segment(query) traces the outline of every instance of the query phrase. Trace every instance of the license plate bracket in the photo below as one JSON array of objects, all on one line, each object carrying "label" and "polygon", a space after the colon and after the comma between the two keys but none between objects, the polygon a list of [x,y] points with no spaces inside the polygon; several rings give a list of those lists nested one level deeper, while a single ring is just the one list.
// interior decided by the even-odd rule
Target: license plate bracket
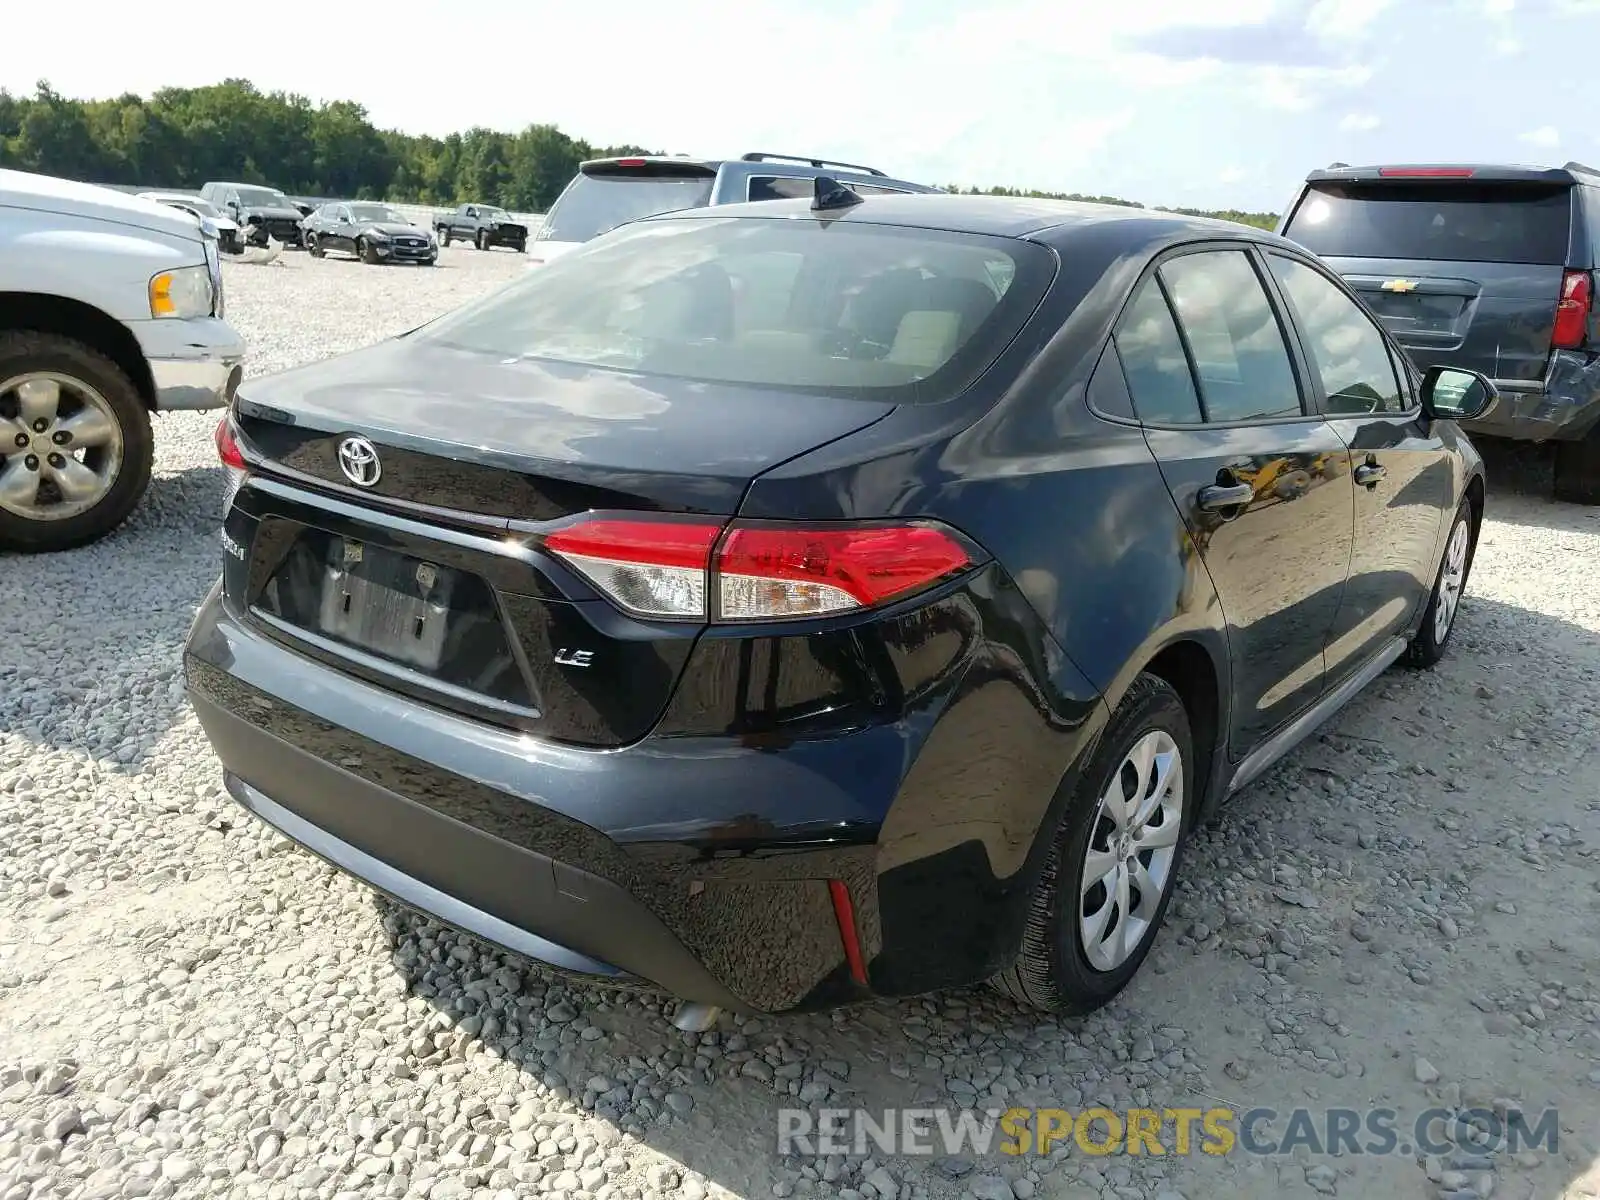
[{"label": "license plate bracket", "polygon": [[353,540],[334,537],[329,540],[321,588],[317,622],[323,634],[375,654],[428,672],[439,668],[448,631],[451,600],[459,578],[455,571]]}]

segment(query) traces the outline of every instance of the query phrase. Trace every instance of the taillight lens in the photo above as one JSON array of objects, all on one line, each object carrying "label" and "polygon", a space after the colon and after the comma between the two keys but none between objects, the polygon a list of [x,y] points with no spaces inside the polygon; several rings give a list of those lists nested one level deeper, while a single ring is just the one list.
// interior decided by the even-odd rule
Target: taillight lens
[{"label": "taillight lens", "polygon": [[1577,349],[1584,344],[1593,297],[1591,275],[1585,271],[1567,271],[1563,278],[1561,294],[1556,307],[1551,346],[1556,349]]},{"label": "taillight lens", "polygon": [[932,523],[917,523],[830,527],[774,522],[734,522],[725,530],[722,522],[621,518],[595,516],[546,536],[544,545],[625,610],[646,617],[739,623],[824,616],[871,608],[927,587],[972,566],[974,559],[960,538]]},{"label": "taillight lens", "polygon": [[231,418],[225,416],[216,427],[214,439],[220,461],[226,470],[226,483],[223,510],[226,513],[239,489],[243,484],[248,474],[247,465],[238,446]]},{"label": "taillight lens", "polygon": [[932,525],[895,525],[833,530],[734,524],[719,549],[716,561],[719,615],[723,620],[738,621],[821,615],[874,606],[952,575],[970,565],[969,555],[952,537]]},{"label": "taillight lens", "polygon": [[596,518],[546,536],[545,545],[626,610],[639,615],[673,618],[705,618],[707,597],[707,571],[711,550],[721,530],[722,523]]}]

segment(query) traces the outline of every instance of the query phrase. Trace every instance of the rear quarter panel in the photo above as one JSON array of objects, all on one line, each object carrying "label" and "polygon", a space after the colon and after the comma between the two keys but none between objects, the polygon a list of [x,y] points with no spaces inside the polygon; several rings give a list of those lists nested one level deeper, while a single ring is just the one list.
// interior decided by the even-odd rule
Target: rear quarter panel
[{"label": "rear quarter panel", "polygon": [[[1068,767],[1081,761],[1110,710],[1153,656],[1176,640],[1201,643],[1214,663],[1221,686],[1218,720],[1226,728],[1227,649],[1222,615],[1209,577],[1138,426],[1106,421],[1090,413],[1084,394],[1119,306],[1149,255],[1144,253],[1089,271],[1087,295],[1081,279],[1058,281],[1033,319],[968,396],[942,405],[904,406],[868,429],[767,472],[754,482],[741,509],[741,516],[828,519],[935,516],[972,537],[996,558],[1059,658],[1044,689],[1054,694],[1099,697],[1092,720],[1080,716],[1072,736],[1013,740],[1009,758],[992,763],[995,802],[984,814],[996,827],[987,841],[1013,848],[1003,859],[990,858],[996,874],[1037,870],[1040,832],[1054,827],[1053,801]],[[922,804],[971,803],[951,771],[921,777]],[[1020,720],[1021,705],[1004,715],[995,707],[988,719]]]}]

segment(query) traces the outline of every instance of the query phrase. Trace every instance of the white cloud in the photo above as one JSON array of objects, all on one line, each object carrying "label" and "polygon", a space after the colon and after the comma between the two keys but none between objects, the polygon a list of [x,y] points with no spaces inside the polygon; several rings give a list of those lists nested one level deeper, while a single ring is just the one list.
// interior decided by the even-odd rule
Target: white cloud
[{"label": "white cloud", "polygon": [[1218,181],[1224,185],[1235,184],[1249,177],[1250,172],[1238,166],[1231,166],[1220,171],[1217,177]]},{"label": "white cloud", "polygon": [[1364,35],[1378,18],[1390,7],[1392,0],[1317,0],[1307,16],[1307,28],[1317,36],[1329,39],[1346,39]]},{"label": "white cloud", "polygon": [[1381,120],[1377,115],[1369,113],[1349,113],[1339,121],[1339,129],[1348,132],[1366,132],[1377,128],[1382,124]]},{"label": "white cloud", "polygon": [[1497,56],[1508,57],[1519,54],[1523,48],[1521,43],[1517,38],[1508,35],[1498,38],[1493,42],[1491,48]]},{"label": "white cloud", "polygon": [[1485,14],[1491,17],[1503,16],[1512,12],[1515,7],[1516,0],[1483,0],[1483,10]]},{"label": "white cloud", "polygon": [[1555,148],[1560,144],[1561,138],[1559,131],[1553,126],[1546,125],[1519,135],[1520,140],[1534,146],[1542,148]]}]

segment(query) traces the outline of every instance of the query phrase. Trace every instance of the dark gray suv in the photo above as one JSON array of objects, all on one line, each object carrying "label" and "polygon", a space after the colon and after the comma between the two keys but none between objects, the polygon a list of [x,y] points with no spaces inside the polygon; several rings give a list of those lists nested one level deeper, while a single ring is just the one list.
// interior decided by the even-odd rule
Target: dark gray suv
[{"label": "dark gray suv", "polygon": [[1554,169],[1484,165],[1335,166],[1311,173],[1281,222],[1279,232],[1318,254],[1347,280],[1422,368],[1437,364],[1474,369],[1493,379],[1503,399],[1487,420],[1464,423],[1471,432],[1523,440],[1556,442],[1555,497],[1582,504],[1600,504],[1600,328],[1594,307],[1595,269],[1600,266],[1600,171],[1571,162]]}]

